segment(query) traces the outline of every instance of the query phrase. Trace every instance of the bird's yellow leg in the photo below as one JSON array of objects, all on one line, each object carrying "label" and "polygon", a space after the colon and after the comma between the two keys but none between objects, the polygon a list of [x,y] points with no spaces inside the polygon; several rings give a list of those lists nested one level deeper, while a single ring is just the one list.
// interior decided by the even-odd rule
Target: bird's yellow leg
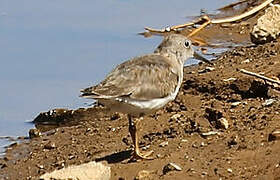
[{"label": "bird's yellow leg", "polygon": [[153,152],[154,151],[144,152],[146,153],[140,152],[138,137],[138,133],[137,133],[139,126],[139,124],[142,118],[138,119],[136,119],[133,121],[132,117],[129,116],[128,118],[129,120],[129,130],[134,146],[134,151],[133,156],[132,158],[137,160],[141,159],[145,159],[150,160],[154,158],[150,157]]}]

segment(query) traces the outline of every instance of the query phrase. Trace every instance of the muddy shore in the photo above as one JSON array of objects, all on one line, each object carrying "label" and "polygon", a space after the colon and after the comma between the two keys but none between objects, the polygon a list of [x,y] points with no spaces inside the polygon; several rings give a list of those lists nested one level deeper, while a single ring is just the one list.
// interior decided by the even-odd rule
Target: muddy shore
[{"label": "muddy shore", "polygon": [[[140,144],[143,150],[153,150],[155,159],[149,161],[127,162],[130,156],[132,142],[128,132],[128,123],[125,115],[119,114],[110,114],[104,107],[97,105],[91,108],[72,111],[59,110],[54,113],[43,113],[38,116],[38,121],[53,120],[53,125],[40,136],[19,144],[15,144],[7,149],[5,157],[0,160],[0,180],[9,179],[15,180],[30,179],[37,179],[41,174],[72,165],[77,165],[92,161],[104,162],[111,167],[111,179],[134,179],[140,171],[145,170],[149,172],[148,179],[280,179],[280,161],[279,157],[280,145],[279,125],[280,113],[279,88],[273,87],[262,80],[240,73],[239,68],[262,74],[273,79],[280,79],[280,40],[261,45],[253,45],[237,47],[222,54],[213,61],[214,65],[210,67],[205,64],[201,64],[184,68],[184,81],[176,100],[155,113],[144,118],[140,138]],[[248,42],[248,31],[254,23],[250,21],[242,26],[222,27],[213,27],[205,30],[214,33],[217,29],[223,31],[226,37],[234,31],[242,37],[236,36],[239,43]],[[164,167],[171,162],[181,167],[181,171],[164,172]],[[44,126],[37,126],[38,130],[43,132],[47,128]]]}]

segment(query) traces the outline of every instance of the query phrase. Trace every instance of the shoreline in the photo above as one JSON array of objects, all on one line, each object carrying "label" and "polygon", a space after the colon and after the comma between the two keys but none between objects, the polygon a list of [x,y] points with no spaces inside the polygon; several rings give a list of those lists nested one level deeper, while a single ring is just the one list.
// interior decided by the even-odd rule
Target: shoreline
[{"label": "shoreline", "polygon": [[[266,44],[236,47],[221,54],[216,60],[212,61],[214,65],[210,69],[209,65],[200,63],[195,66],[184,67],[184,80],[176,99],[157,112],[144,118],[140,136],[140,145],[143,151],[153,149],[156,159],[149,161],[144,161],[128,163],[132,143],[129,135],[126,116],[118,113],[110,113],[103,107],[98,105],[92,108],[72,110],[58,109],[56,111],[41,113],[38,120],[51,122],[59,126],[48,130],[45,126],[36,126],[38,131],[34,130],[34,136],[30,141],[14,145],[7,150],[4,158],[0,158],[0,179],[38,179],[42,174],[74,165],[79,165],[93,161],[104,162],[111,168],[111,179],[134,179],[140,172],[147,171],[147,179],[199,179],[203,178],[210,179],[251,179],[257,177],[263,179],[275,179],[280,178],[280,164],[278,154],[280,147],[279,135],[280,103],[280,96],[279,89],[257,78],[243,74],[237,70],[243,69],[262,74],[271,78],[280,79],[280,39]],[[242,26],[223,27],[213,26],[202,31],[201,37],[210,41],[218,37],[227,37],[229,33],[233,33],[233,37],[241,42],[248,42],[249,31],[254,22],[254,18]],[[173,170],[167,171],[165,167],[170,166],[170,163],[175,163]]]}]

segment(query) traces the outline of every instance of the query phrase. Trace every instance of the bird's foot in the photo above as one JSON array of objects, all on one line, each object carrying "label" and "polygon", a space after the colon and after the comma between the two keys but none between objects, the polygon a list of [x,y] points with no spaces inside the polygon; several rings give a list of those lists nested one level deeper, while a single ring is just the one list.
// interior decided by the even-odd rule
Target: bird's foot
[{"label": "bird's foot", "polygon": [[155,158],[150,156],[153,154],[153,151],[143,152],[138,151],[134,151],[130,160],[131,161],[147,160],[152,160]]}]

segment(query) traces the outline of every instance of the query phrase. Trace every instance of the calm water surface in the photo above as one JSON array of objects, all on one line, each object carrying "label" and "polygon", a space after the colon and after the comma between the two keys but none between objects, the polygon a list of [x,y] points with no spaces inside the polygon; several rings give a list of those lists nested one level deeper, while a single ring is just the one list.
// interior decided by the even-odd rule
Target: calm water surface
[{"label": "calm water surface", "polygon": [[[32,120],[40,112],[55,108],[76,108],[84,106],[87,101],[78,97],[80,88],[86,87],[98,82],[116,65],[131,57],[151,52],[161,40],[160,36],[147,39],[137,35],[146,26],[158,28],[183,23],[187,21],[186,17],[199,15],[201,7],[211,12],[219,7],[231,2],[233,0],[205,0],[201,1],[183,0],[172,1],[168,0],[144,0],[140,1],[130,0],[108,0],[104,1],[90,0],[79,1],[75,0],[1,0],[0,5],[0,112],[0,136],[26,136],[33,124],[27,122]],[[8,141],[0,138],[0,153]]]}]

